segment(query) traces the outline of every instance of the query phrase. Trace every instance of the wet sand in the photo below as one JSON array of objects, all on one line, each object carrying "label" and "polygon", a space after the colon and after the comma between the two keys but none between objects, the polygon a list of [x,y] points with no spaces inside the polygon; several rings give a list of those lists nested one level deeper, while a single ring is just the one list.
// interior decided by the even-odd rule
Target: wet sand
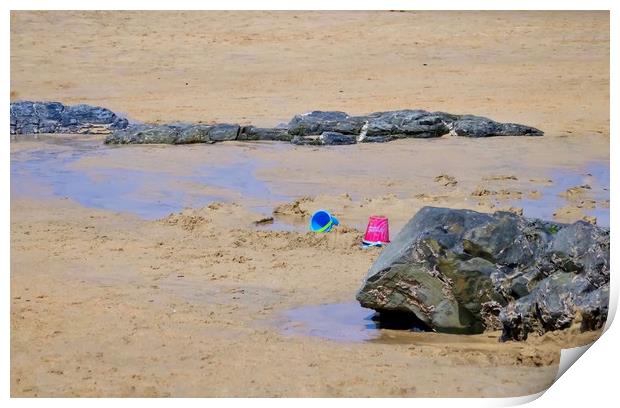
[{"label": "wet sand", "polygon": [[222,205],[156,221],[81,207],[68,200],[12,201],[12,279],[11,391],[13,396],[457,396],[513,396],[534,393],[546,388],[556,376],[560,348],[592,342],[600,333],[565,332],[529,340],[525,343],[498,343],[498,332],[471,337],[382,330],[366,342],[354,337],[357,321],[329,326],[327,334],[344,330],[350,337],[338,341],[314,331],[311,321],[291,320],[290,310],[300,307],[349,302],[379,250],[359,248],[361,233],[350,229],[327,235],[240,228],[252,220],[238,206]]},{"label": "wet sand", "polygon": [[[45,99],[102,105],[144,121],[229,121],[270,126],[310,109],[338,109],[356,113],[402,108],[420,108],[487,115],[495,119],[527,123],[547,131],[544,137],[473,140],[455,137],[317,149],[273,143],[228,143],[194,146],[102,146],[100,136],[21,138],[11,143],[11,395],[16,396],[516,396],[543,391],[555,379],[560,349],[593,342],[599,332],[581,334],[575,329],[531,338],[525,343],[498,343],[498,332],[475,336],[455,336],[376,329],[353,304],[354,294],[379,251],[358,248],[368,215],[387,214],[393,235],[424,204],[489,211],[508,209],[568,222],[594,215],[604,225],[609,216],[609,22],[607,13],[246,13],[68,13],[12,12],[11,99]],[[319,236],[304,232],[308,213],[321,207],[334,211],[344,223],[336,232]],[[278,208],[274,224],[252,224]]]},{"label": "wet sand", "polygon": [[67,197],[89,207],[131,212],[147,219],[160,218],[183,209],[201,207],[215,201],[234,202],[257,214],[270,217],[274,208],[278,208],[276,218],[282,227],[306,224],[308,215],[318,208],[328,208],[348,225],[362,230],[370,215],[380,213],[389,217],[394,234],[424,205],[466,208],[489,212],[500,210],[523,210],[524,215],[570,223],[591,215],[602,225],[609,226],[609,160],[607,140],[590,135],[560,143],[552,137],[514,138],[502,137],[480,140],[457,137],[445,137],[433,140],[403,140],[380,145],[370,144],[321,148],[274,142],[231,142],[212,145],[168,146],[105,146],[102,137],[42,135],[36,139],[26,135],[11,144],[13,194],[42,198]]},{"label": "wet sand", "polygon": [[[500,156],[492,153],[502,145],[492,139],[485,167],[470,165],[467,175],[445,165],[454,179],[433,177],[432,167],[409,165],[413,154],[429,164],[453,150],[473,154],[476,146],[462,138],[429,141],[408,141],[383,145],[385,159],[374,166],[390,165],[390,177],[359,173],[346,180],[356,160],[377,154],[366,146],[354,146],[357,158],[346,155],[347,147],[325,150],[270,143],[187,146],[150,146],[106,147],[96,140],[82,137],[49,135],[12,142],[12,280],[12,395],[142,396],[147,395],[200,396],[517,396],[541,391],[555,378],[560,348],[586,344],[598,337],[599,332],[580,334],[577,329],[517,343],[498,343],[499,332],[467,337],[378,329],[354,300],[354,294],[380,249],[360,249],[363,226],[369,215],[381,212],[389,216],[393,235],[424,204],[492,211],[526,200],[530,190],[542,191],[561,182],[562,178],[550,179],[560,163],[546,160],[510,165],[508,174]],[[329,208],[341,218],[342,226],[328,235],[306,233],[308,214],[319,208]],[[239,184],[237,173],[219,179],[227,188],[212,186],[209,181],[240,163],[250,172],[251,185]],[[580,193],[609,214],[599,198],[607,193],[608,183]],[[513,191],[496,196],[471,196],[480,185],[489,191]],[[573,199],[554,195],[551,208],[562,208]],[[571,170],[588,179],[586,160]],[[539,143],[549,143],[545,138],[523,140],[522,148]],[[274,212],[275,222],[259,226],[253,224]],[[566,147],[565,155],[577,161],[578,152]],[[303,193],[320,191],[325,194],[297,199]],[[341,166],[326,165],[342,154]],[[415,168],[427,169],[408,177]],[[295,171],[309,176],[296,178]]]}]

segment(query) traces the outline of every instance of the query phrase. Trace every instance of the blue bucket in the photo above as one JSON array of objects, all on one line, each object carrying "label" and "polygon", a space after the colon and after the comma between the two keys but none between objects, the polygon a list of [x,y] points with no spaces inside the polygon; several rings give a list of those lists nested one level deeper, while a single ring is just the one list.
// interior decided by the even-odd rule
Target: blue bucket
[{"label": "blue bucket", "polygon": [[333,226],[339,225],[338,219],[325,210],[319,210],[314,213],[311,217],[309,227],[311,231],[316,232],[329,232]]}]

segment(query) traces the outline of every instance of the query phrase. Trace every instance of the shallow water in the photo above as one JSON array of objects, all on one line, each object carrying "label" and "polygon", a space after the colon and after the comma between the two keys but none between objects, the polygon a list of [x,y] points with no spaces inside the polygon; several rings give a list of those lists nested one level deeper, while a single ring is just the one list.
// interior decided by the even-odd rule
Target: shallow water
[{"label": "shallow water", "polygon": [[[270,165],[255,158],[250,159],[238,149],[240,154],[229,163],[192,164],[188,163],[183,174],[163,170],[159,171],[109,167],[73,168],[78,161],[93,156],[112,156],[120,152],[122,147],[104,145],[99,141],[79,141],[67,139],[63,142],[55,140],[67,149],[41,149],[20,151],[11,154],[11,195],[43,198],[51,196],[71,199],[87,207],[134,213],[145,219],[157,219],[189,207],[201,207],[215,201],[227,202],[237,197],[249,198],[258,203],[249,208],[259,213],[270,214],[272,202],[288,200],[292,197],[273,194],[266,183],[254,177],[256,170]],[[284,229],[298,229],[279,221],[264,227],[278,227]],[[213,192],[204,192],[197,188],[193,189],[187,186],[208,186]]]},{"label": "shallow water", "polygon": [[161,188],[157,191],[164,199],[148,200],[140,197],[137,192],[151,182],[153,177],[163,178],[163,175],[137,171],[123,171],[102,168],[87,172],[70,169],[70,164],[87,154],[96,154],[92,151],[86,152],[72,151],[74,152],[31,152],[28,159],[11,159],[11,194],[15,196],[25,195],[43,198],[50,195],[69,198],[87,207],[134,213],[144,218],[158,218],[183,208],[178,203],[186,202],[182,193],[173,189]]},{"label": "shallow water", "polygon": [[373,310],[362,307],[358,302],[349,302],[347,303],[340,303],[305,306],[289,310],[283,313],[284,322],[281,326],[282,332],[286,335],[297,335],[312,336],[340,342],[409,342],[413,333],[426,331],[426,329],[413,322],[407,322],[402,320],[395,322],[380,321],[377,313]]},{"label": "shallow water", "polygon": [[282,328],[283,333],[289,335],[297,334],[315,336],[335,341],[354,342],[373,340],[380,336],[378,325],[370,318],[374,314],[374,310],[363,308],[357,303],[351,303],[331,304],[315,306],[306,306],[290,310],[284,313],[284,317],[287,321]]},{"label": "shallow water", "polygon": [[[541,193],[541,198],[533,199],[526,198],[512,201],[512,205],[523,208],[525,217],[538,218],[549,220],[553,220],[553,214],[558,208],[568,204],[569,200],[559,195],[569,188],[586,184],[592,187],[590,198],[597,201],[603,201],[609,198],[610,176],[610,170],[609,163],[593,162],[581,170],[569,169],[556,169],[549,176],[553,183],[537,190]],[[597,217],[597,225],[606,227],[610,226],[610,209],[598,206],[593,209],[583,209],[584,214]]]},{"label": "shallow water", "polygon": [[[246,143],[242,147],[238,145],[146,146],[107,146],[99,139],[84,137],[42,137],[32,149],[19,150],[11,154],[11,195],[40,198],[51,197],[66,197],[88,207],[132,213],[146,219],[157,219],[189,207],[201,207],[213,202],[242,202],[257,214],[270,215],[276,203],[289,201],[305,193],[320,192],[334,194],[353,193],[349,191],[323,191],[327,186],[307,184],[300,180],[291,185],[279,183],[277,179],[265,181],[257,176],[257,172],[275,167],[276,163],[253,154],[253,150],[268,149],[277,157],[295,147],[284,143]],[[527,198],[511,201],[510,205],[523,208],[525,216],[551,220],[556,211],[570,202],[559,194],[571,187],[586,184],[592,186],[587,198],[597,200],[597,208],[582,210],[585,214],[595,216],[599,225],[609,227],[609,208],[601,207],[599,203],[609,199],[609,162],[593,162],[582,168],[557,168],[541,176],[552,180],[551,184],[537,188],[541,195],[538,199]],[[132,163],[134,153],[148,158],[161,157],[162,149],[174,153],[177,167],[141,167]],[[256,227],[262,229],[300,231],[308,229],[306,223],[293,222],[284,218],[276,218],[273,222]],[[226,160],[203,160],[205,150],[225,157]],[[82,162],[97,156],[104,157],[93,166],[80,166]],[[350,226],[362,229],[366,227],[363,223]],[[154,152],[158,152],[158,156],[149,156]]]}]

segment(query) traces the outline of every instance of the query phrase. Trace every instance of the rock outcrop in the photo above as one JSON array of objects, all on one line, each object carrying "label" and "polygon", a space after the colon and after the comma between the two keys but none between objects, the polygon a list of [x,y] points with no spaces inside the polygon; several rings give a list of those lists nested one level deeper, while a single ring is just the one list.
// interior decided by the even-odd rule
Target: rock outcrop
[{"label": "rock outcrop", "polygon": [[237,140],[242,141],[269,140],[290,141],[292,136],[287,133],[286,129],[276,128],[259,128],[252,126],[241,127],[233,124],[217,124],[213,125],[193,124],[173,124],[171,125],[132,125],[125,129],[117,131],[107,136],[105,140],[105,144],[149,144],[153,143],[166,144],[214,143],[216,142]]},{"label": "rock outcrop", "polygon": [[403,110],[372,113],[364,116],[351,116],[341,111],[315,111],[295,116],[288,124],[272,128],[263,128],[233,124],[134,124],[130,126],[128,121],[108,109],[86,105],[66,106],[57,102],[11,102],[11,134],[44,133],[101,133],[110,134],[104,142],[110,144],[136,144],[159,143],[169,144],[208,143],[236,140],[267,140],[288,141],[302,145],[333,145],[385,142],[402,138],[435,138],[448,134],[469,137],[512,136],[538,136],[544,134],[539,129],[523,125],[496,122],[487,118],[469,115],[457,115],[441,112],[429,112],[422,110]]},{"label": "rock outcrop", "polygon": [[125,129],[117,131],[106,137],[105,143],[112,144],[179,144],[202,143],[212,143],[209,135],[213,128],[212,126],[200,125],[176,124],[172,125],[132,125]]},{"label": "rock outcrop", "polygon": [[105,108],[81,104],[72,106],[68,106],[58,102],[35,102],[26,101],[22,102],[15,102],[10,104],[10,134],[65,133],[94,134],[109,133],[117,129],[125,129],[128,125],[128,121],[109,110]]},{"label": "rock outcrop", "polygon": [[508,136],[541,136],[543,132],[535,128],[523,125],[511,123],[501,123],[482,117],[470,115],[461,115],[458,119],[448,123],[448,127],[458,136],[473,137]]},{"label": "rock outcrop", "polygon": [[341,133],[337,132],[323,132],[319,137],[311,136],[295,136],[291,141],[291,143],[299,145],[341,145],[356,144],[356,137],[352,135],[345,135]]},{"label": "rock outcrop", "polygon": [[367,136],[389,136],[393,139],[398,138],[427,138],[438,137],[451,133],[461,136],[471,137],[510,136],[541,136],[543,132],[535,128],[517,124],[496,122],[484,117],[469,115],[457,115],[441,112],[429,112],[422,110],[397,110],[399,111],[378,112],[363,116],[350,116],[344,112],[334,111],[315,111],[295,116],[288,124],[290,134],[298,136],[320,135],[324,132],[336,132],[347,135],[359,135],[364,125],[368,124],[366,132]]},{"label": "rock outcrop", "polygon": [[525,340],[530,332],[542,333],[566,328],[580,319],[582,331],[602,328],[607,317],[609,297],[609,230],[580,221],[573,224],[564,224],[524,218],[509,212],[486,214],[468,210],[425,207],[416,214],[384,250],[370,270],[356,298],[362,305],[382,313],[393,311],[412,313],[432,330],[451,333],[478,333],[499,328],[503,330],[502,340]]},{"label": "rock outcrop", "polygon": [[291,141],[293,137],[292,135],[288,133],[288,128],[260,128],[252,126],[244,126],[241,130],[237,140],[263,140],[286,141]]}]

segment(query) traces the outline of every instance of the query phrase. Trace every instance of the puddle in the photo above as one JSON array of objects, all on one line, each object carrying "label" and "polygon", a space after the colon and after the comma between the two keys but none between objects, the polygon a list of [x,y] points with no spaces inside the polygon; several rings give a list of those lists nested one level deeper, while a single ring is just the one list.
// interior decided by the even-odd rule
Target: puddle
[{"label": "puddle", "polygon": [[[276,157],[295,147],[281,143],[247,143],[242,146],[233,144],[178,146],[108,146],[103,144],[101,138],[73,137],[42,137],[32,147],[11,152],[11,196],[24,196],[37,198],[56,197],[69,198],[84,206],[134,214],[146,219],[158,219],[187,208],[198,208],[214,202],[244,202],[250,210],[261,215],[271,214],[272,208],[280,202],[289,202],[300,195],[299,191],[323,191],[328,185],[306,185],[301,179],[283,191],[277,179],[271,182],[262,180],[256,176],[261,171],[278,166],[277,159],[263,159],[252,151],[258,150],[276,153]],[[539,199],[526,198],[501,203],[523,208],[525,216],[553,220],[553,213],[571,202],[559,194],[571,187],[586,184],[591,186],[585,198],[597,201],[597,208],[582,210],[587,215],[595,216],[599,225],[609,227],[609,208],[601,207],[599,203],[609,199],[609,162],[592,163],[580,170],[558,169],[540,177],[553,179],[553,184],[534,187],[542,194]],[[307,231],[307,224],[276,217],[273,223],[256,226],[260,229],[284,231]],[[363,223],[350,226],[363,230],[367,224]],[[346,191],[337,190],[333,194],[341,194]]]},{"label": "puddle", "polygon": [[[70,198],[84,206],[123,212],[131,212],[148,219],[154,219],[182,209],[181,203],[187,203],[182,192],[166,188],[158,188],[158,195],[167,198],[150,200],[139,196],[136,192],[144,190],[154,177],[159,179],[165,183],[165,175],[134,170],[122,171],[110,168],[98,168],[87,172],[71,169],[70,165],[85,156],[97,154],[93,151],[76,150],[71,152],[31,152],[28,159],[11,158],[11,195],[23,195],[43,198],[48,195]],[[214,199],[209,197],[204,202]]]},{"label": "puddle", "polygon": [[[11,195],[16,196],[25,196],[33,198],[59,197],[71,199],[86,207],[133,213],[144,219],[158,219],[187,208],[202,207],[215,201],[228,202],[241,198],[258,203],[250,208],[258,213],[270,214],[274,202],[290,200],[292,197],[273,194],[266,183],[254,177],[256,170],[271,165],[255,158],[233,145],[225,154],[233,156],[233,160],[224,164],[197,162],[184,164],[183,173],[163,170],[144,170],[131,167],[131,162],[121,168],[113,165],[105,166],[79,167],[80,160],[99,156],[107,156],[115,163],[115,155],[127,153],[115,146],[106,146],[99,140],[81,140],[65,138],[53,138],[37,141],[42,145],[40,149],[18,151],[11,154]],[[300,226],[288,225],[281,219],[260,228],[268,229],[298,230]],[[132,146],[134,152],[153,152],[148,147]]]},{"label": "puddle", "polygon": [[592,186],[585,198],[597,201],[597,207],[593,209],[583,209],[584,214],[596,217],[598,226],[610,227],[610,213],[609,208],[599,207],[598,202],[609,199],[610,169],[608,162],[597,162],[588,164],[583,170],[559,169],[552,172],[548,176],[554,183],[536,189],[541,193],[541,197],[537,199],[526,198],[512,201],[511,205],[523,208],[524,216],[549,220],[554,220],[553,214],[559,209],[572,202],[559,195],[569,188],[586,184]]},{"label": "puddle", "polygon": [[427,330],[421,322],[408,318],[400,317],[391,321],[381,321],[377,319],[378,315],[374,310],[361,307],[356,301],[348,303],[326,304],[321,305],[300,307],[286,311],[283,316],[286,321],[282,326],[282,332],[286,335],[301,335],[318,337],[339,342],[411,342],[410,335],[416,332],[426,332]]}]

